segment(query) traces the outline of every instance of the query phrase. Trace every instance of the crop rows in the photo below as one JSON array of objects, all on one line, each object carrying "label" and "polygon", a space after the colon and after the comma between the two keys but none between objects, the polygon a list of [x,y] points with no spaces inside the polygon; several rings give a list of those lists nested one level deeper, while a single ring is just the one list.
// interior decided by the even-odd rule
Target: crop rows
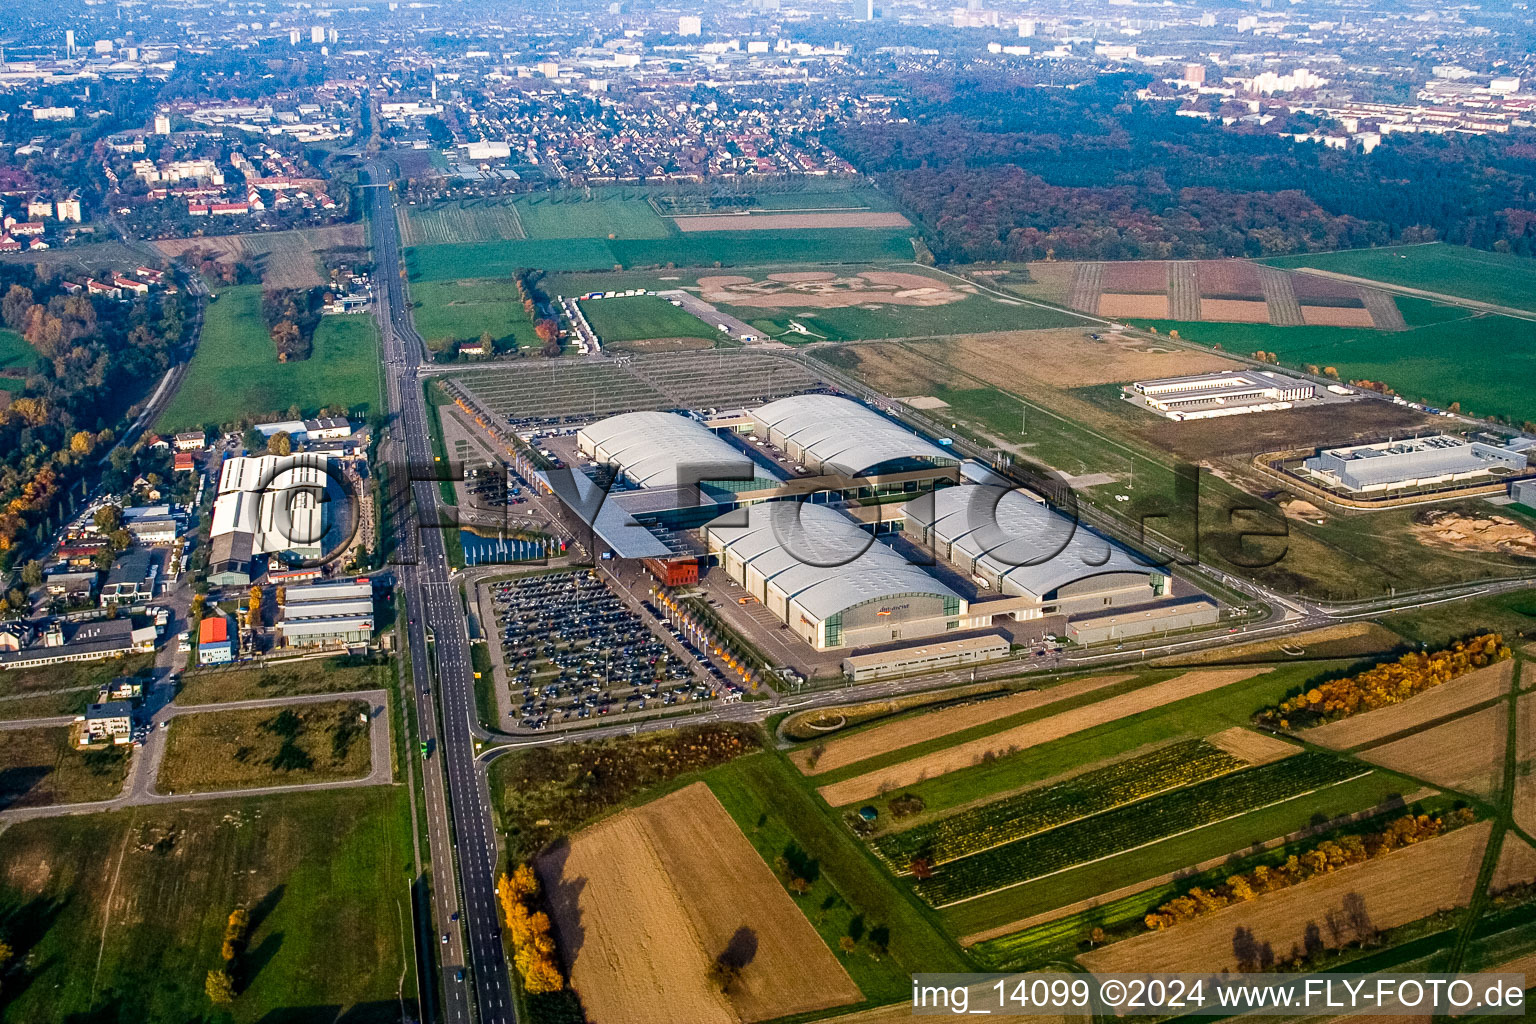
[{"label": "crop rows", "polygon": [[1247,769],[1121,807],[952,861],[915,887],[918,895],[933,906],[943,906],[1116,854],[1361,775],[1361,767],[1323,753],[1305,752],[1275,763]]},{"label": "crop rows", "polygon": [[1171,789],[1202,782],[1247,767],[1245,762],[1200,739],[1172,744],[1146,754],[1121,761],[1042,788],[1025,792],[903,831],[883,835],[873,842],[876,852],[897,871],[904,871],[918,857],[934,865],[950,861]]}]

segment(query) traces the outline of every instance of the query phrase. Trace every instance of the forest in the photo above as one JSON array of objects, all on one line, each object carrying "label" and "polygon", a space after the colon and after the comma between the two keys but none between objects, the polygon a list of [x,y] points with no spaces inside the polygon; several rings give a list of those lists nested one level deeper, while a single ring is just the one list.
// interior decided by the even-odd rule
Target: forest
[{"label": "forest", "polygon": [[56,521],[56,506],[67,491],[110,446],[131,406],[144,398],[170,364],[173,351],[183,342],[190,311],[185,293],[169,296],[153,294],[128,302],[68,294],[46,268],[0,265],[0,321],[23,338],[38,354],[19,391],[0,412],[0,564],[10,564],[22,548],[45,535]]},{"label": "forest", "polygon": [[922,220],[930,247],[941,261],[1251,257],[1436,239],[1527,255],[1536,254],[1536,143],[1524,137],[1390,136],[1371,154],[1291,141],[1263,128],[1219,125],[1174,115],[1174,105],[1137,99],[1146,76],[1110,75],[1073,89],[1052,89],[1017,83],[998,75],[946,79],[912,76],[899,83],[907,98],[905,123],[841,122],[823,138],[856,167],[881,179],[900,202]]}]

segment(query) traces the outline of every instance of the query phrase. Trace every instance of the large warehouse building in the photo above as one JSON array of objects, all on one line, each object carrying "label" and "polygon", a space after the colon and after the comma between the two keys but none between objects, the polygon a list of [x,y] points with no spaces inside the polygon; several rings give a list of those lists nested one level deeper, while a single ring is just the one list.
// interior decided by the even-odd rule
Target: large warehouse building
[{"label": "large warehouse building", "polygon": [[1004,596],[1025,599],[1011,614],[1017,619],[1076,614],[1157,600],[1169,591],[1170,577],[1160,568],[1149,568],[1126,549],[1056,511],[1024,491],[998,486],[971,484],[934,491],[903,506],[907,537],[974,578],[978,586]]},{"label": "large warehouse building", "polygon": [[255,571],[254,558],[259,555],[274,554],[296,559],[320,558],[330,522],[328,489],[332,482],[326,471],[329,463],[325,456],[308,454],[230,458],[221,466],[210,534],[209,582],[218,585],[241,585],[249,583]]},{"label": "large warehouse building", "polygon": [[702,528],[707,549],[728,575],[800,637],[818,650],[869,645],[933,636],[960,629],[967,610],[966,600],[921,568],[877,540],[842,513],[827,506],[792,502],[771,502],[728,515]]},{"label": "large warehouse building", "polygon": [[[829,394],[808,394],[784,398],[749,411],[757,432],[771,444],[782,446],[792,459],[802,463],[811,473],[843,477],[885,477],[892,474],[947,475],[953,478],[953,471],[960,461],[953,452],[931,442],[853,399]],[[935,469],[949,471],[942,474],[932,473]]]},{"label": "large warehouse building", "polygon": [[1497,478],[1524,473],[1528,468],[1527,451],[1516,441],[1502,446],[1450,435],[1433,436],[1321,450],[1303,462],[1302,470],[1328,486],[1353,493],[1374,493],[1455,483],[1491,482]]},{"label": "large warehouse building", "polygon": [[691,417],[670,412],[644,411],[615,415],[583,428],[577,434],[578,450],[593,460],[615,466],[635,487],[672,487],[716,478],[730,479],[753,476],[754,464],[747,455]]}]

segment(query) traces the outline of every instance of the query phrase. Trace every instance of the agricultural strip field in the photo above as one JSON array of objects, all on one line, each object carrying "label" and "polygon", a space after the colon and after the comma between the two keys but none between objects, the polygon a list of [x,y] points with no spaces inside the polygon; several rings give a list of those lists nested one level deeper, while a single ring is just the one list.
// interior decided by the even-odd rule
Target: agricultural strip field
[{"label": "agricultural strip field", "polygon": [[1275,257],[1263,261],[1270,265],[1291,268],[1308,267],[1410,288],[1536,312],[1536,260],[1439,243]]},{"label": "agricultural strip field", "polygon": [[896,873],[906,873],[914,860],[919,859],[936,866],[1171,789],[1213,778],[1247,767],[1247,763],[1202,740],[1185,740],[1142,755],[1088,771],[1061,782],[982,805],[908,829],[882,835],[873,840],[872,847]]},{"label": "agricultural strip field", "polygon": [[917,894],[934,906],[946,906],[1150,844],[1156,841],[1359,777],[1369,772],[1359,765],[1320,753],[1304,753],[1276,762],[1239,771],[1128,804],[971,855],[936,868],[932,876],[916,884]]},{"label": "agricultural strip field", "polygon": [[1085,728],[1137,714],[1251,678],[1262,670],[1254,669],[1229,669],[1191,672],[1125,694],[954,746],[884,769],[821,787],[819,791],[829,804],[838,806],[869,799],[879,794],[962,769],[997,756],[1011,754],[1069,736]]},{"label": "agricultural strip field", "polygon": [[206,972],[219,965],[226,917],[237,906],[249,909],[253,926],[237,971],[240,994],[224,1014],[235,1024],[280,1021],[308,1024],[341,1019],[362,1024],[399,1021],[404,993],[407,1013],[415,1014],[411,932],[409,820],[402,789],[378,788],[180,804],[18,823],[7,829],[0,850],[0,916],[17,957],[5,984],[6,1019],[47,1024],[86,1020],[203,1021],[210,1010],[204,986]]},{"label": "agricultural strip field", "polygon": [[71,727],[61,726],[0,732],[0,809],[46,806],[113,799],[121,792],[130,762],[130,751],[128,747],[82,750],[70,742]]},{"label": "agricultural strip field", "polygon": [[182,674],[177,700],[181,705],[196,705],[321,693],[346,692],[387,688],[392,685],[393,673],[387,666],[345,664],[342,658],[327,659],[306,659],[285,665],[275,664],[260,668],[215,669],[203,668],[188,671]]},{"label": "agricultural strip field", "polygon": [[[861,1001],[860,992],[779,881],[752,848],[708,787],[698,783],[600,823],[546,854],[539,864],[574,987],[594,1019],[633,1021],[758,1021]],[[740,980],[725,997],[705,977],[709,962],[726,951],[743,962]]]},{"label": "agricultural strip field", "polygon": [[1423,779],[1436,785],[1491,798],[1502,784],[1507,730],[1507,705],[1501,703],[1369,749],[1358,755],[1362,760]]},{"label": "agricultural strip field", "polygon": [[514,203],[508,201],[475,199],[471,200],[453,200],[403,207],[398,218],[401,244],[408,246],[454,242],[475,242],[522,239],[526,237]]},{"label": "agricultural strip field", "polygon": [[[857,951],[843,959],[844,965],[870,1003],[899,1001],[910,993],[910,974],[921,971],[965,971],[969,962],[940,930],[935,916],[884,870],[864,846],[819,806],[789,762],[773,751],[738,760],[707,772],[705,780],[765,862],[785,858],[791,869],[811,884],[799,903],[829,947],[839,947],[845,935],[861,941]],[[875,956],[865,943],[885,930],[887,953]]]},{"label": "agricultural strip field", "polygon": [[654,339],[700,339],[713,346],[718,332],[688,312],[657,296],[630,296],[582,301],[581,308],[590,325],[605,346]]},{"label": "agricultural strip field", "polygon": [[326,227],[262,233],[164,240],[152,244],[169,259],[174,260],[191,249],[217,253],[222,263],[245,259],[259,267],[263,283],[269,287],[306,288],[323,285],[317,266],[318,253],[329,249],[363,247],[366,243],[362,224],[345,224]]},{"label": "agricultural strip field", "polygon": [[[1172,895],[1173,881],[1193,865],[1208,864],[1221,873],[1214,881],[1224,880],[1229,873],[1221,869],[1235,858],[1259,852],[1263,846],[1309,831],[1320,823],[1352,817],[1401,812],[1404,805],[1427,795],[1416,783],[1379,769],[1367,775],[1178,834],[1141,847],[1071,868],[946,908],[941,915],[954,934],[970,936],[982,933],[995,938],[1021,929],[1031,917],[1087,903],[1105,904],[1104,894],[1146,893],[1128,900],[1130,919],[1137,920],[1162,896]],[[1014,942],[997,942],[995,949],[1018,944]]]},{"label": "agricultural strip field", "polygon": [[708,352],[655,353],[630,359],[624,363],[552,360],[495,370],[464,373],[450,378],[499,418],[577,415],[604,416],[626,411],[657,408],[740,405],[803,392],[819,382],[804,366],[782,356],[740,349],[721,349]]},{"label": "agricultural strip field", "polygon": [[1378,742],[1396,735],[1409,732],[1427,723],[1454,715],[1508,693],[1512,677],[1513,661],[1506,660],[1470,672],[1421,693],[1405,701],[1302,731],[1299,735],[1309,742],[1341,750]]},{"label": "agricultural strip field", "polygon": [[339,700],[331,702],[298,705],[287,709],[260,708],[202,712],[176,716],[167,733],[164,758],[156,785],[160,792],[184,793],[353,780],[365,777],[370,772],[371,752],[367,725],[359,719],[370,711],[366,700]]},{"label": "agricultural strip field", "polygon": [[783,230],[818,228],[866,229],[873,228],[908,228],[912,225],[902,214],[895,212],[858,211],[854,212],[821,211],[812,213],[770,212],[745,214],[678,216],[671,218],[678,230],[685,233],[697,232]]},{"label": "agricultural strip field", "polygon": [[421,282],[412,286],[413,322],[433,351],[445,348],[454,341],[477,341],[485,331],[490,333],[499,352],[515,348],[537,348],[541,345],[534,333],[533,324],[523,309],[515,286],[510,279],[471,278],[462,280]]},{"label": "agricultural strip field", "polygon": [[876,756],[955,733],[1125,681],[1133,676],[1118,674],[1075,680],[1040,690],[1030,690],[978,700],[972,703],[909,716],[828,741],[798,749],[788,756],[804,774],[812,775],[832,771]]},{"label": "agricultural strip field", "polygon": [[316,330],[310,359],[280,364],[260,313],[262,287],[253,285],[224,289],[207,308],[202,336],[185,378],[173,401],[155,424],[156,431],[165,434],[278,414],[296,405],[304,416],[314,416],[322,407],[362,417],[379,410],[380,363],[377,327],[369,316],[325,316]]},{"label": "agricultural strip field", "polygon": [[590,271],[640,267],[758,266],[785,263],[872,263],[912,260],[914,255],[908,232],[891,229],[871,229],[854,232],[831,228],[787,231],[723,231],[651,238],[570,237],[409,247],[405,253],[412,281],[508,275],[520,267],[553,271]]},{"label": "agricultural strip field", "polygon": [[1256,948],[1266,944],[1280,954],[1302,944],[1308,924],[1317,924],[1322,942],[1335,947],[1356,938],[1348,929],[1336,940],[1323,925],[1328,912],[1342,914],[1346,898],[1360,901],[1374,929],[1385,929],[1420,919],[1438,910],[1463,906],[1470,900],[1491,826],[1480,823],[1403,848],[1377,859],[1339,869],[1331,873],[1165,929],[1115,943],[1081,955],[1078,959],[1092,971],[1220,971],[1236,967],[1233,936],[1237,928],[1248,930]]},{"label": "agricultural strip field", "polygon": [[[1524,382],[1536,378],[1536,322],[1439,304],[1424,299],[1403,297],[1396,300],[1408,326],[1404,331],[1384,332],[1332,326],[1277,327],[1273,326],[1196,323],[1165,320],[1138,321],[1136,325],[1161,331],[1178,330],[1182,339],[1244,353],[1260,350],[1274,352],[1283,366],[1334,366],[1342,378],[1382,381],[1409,399],[1423,401],[1442,408],[1459,401],[1464,412],[1481,416],[1500,414],[1519,420],[1536,420],[1536,397]],[[1489,366],[1501,366],[1501,373],[1486,373]]]}]

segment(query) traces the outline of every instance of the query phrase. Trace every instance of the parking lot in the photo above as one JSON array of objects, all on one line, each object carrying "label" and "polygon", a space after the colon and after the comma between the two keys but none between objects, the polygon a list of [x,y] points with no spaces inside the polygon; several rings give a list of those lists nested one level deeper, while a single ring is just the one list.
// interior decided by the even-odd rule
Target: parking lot
[{"label": "parking lot", "polygon": [[490,588],[511,692],[518,726],[535,731],[595,717],[630,714],[739,693],[712,662],[673,629],[670,644],[634,611],[592,570],[579,570],[527,577],[495,584]]}]

